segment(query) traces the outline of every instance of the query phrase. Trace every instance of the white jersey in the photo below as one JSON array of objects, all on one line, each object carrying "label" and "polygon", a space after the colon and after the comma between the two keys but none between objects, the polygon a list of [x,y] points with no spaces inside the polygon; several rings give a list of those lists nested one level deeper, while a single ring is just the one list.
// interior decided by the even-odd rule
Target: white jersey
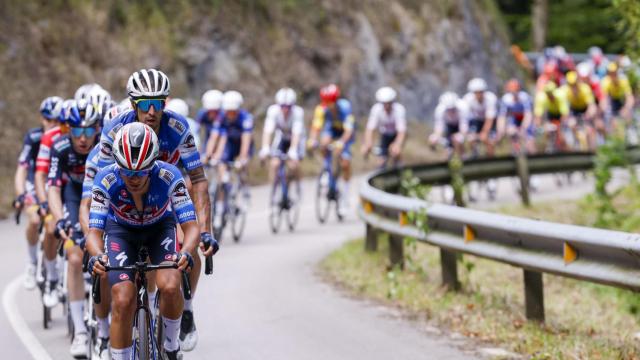
[{"label": "white jersey", "polygon": [[304,110],[300,107],[296,105],[292,106],[289,112],[289,117],[285,119],[280,105],[274,104],[268,108],[264,126],[264,132],[272,133],[277,132],[282,139],[291,140],[293,135],[297,135],[302,136],[304,133]]},{"label": "white jersey", "polygon": [[438,104],[435,110],[435,118],[434,131],[435,133],[444,134],[447,128],[458,128],[458,132],[465,133],[468,131],[469,119],[469,113],[465,102],[460,98],[456,103],[456,105],[453,109],[447,110],[443,104]]},{"label": "white jersey", "polygon": [[477,98],[473,92],[468,93],[462,98],[466,104],[470,114],[469,115],[471,119],[476,120],[481,120],[483,121],[488,118],[492,119],[496,118],[498,102],[497,97],[495,94],[489,91],[484,91],[482,98],[482,102],[479,102]]},{"label": "white jersey", "polygon": [[407,125],[406,118],[406,111],[404,106],[399,103],[395,102],[392,105],[390,112],[385,111],[383,103],[376,103],[371,109],[367,124],[367,130],[375,130],[377,127],[381,135],[391,135],[400,132],[406,132]]}]

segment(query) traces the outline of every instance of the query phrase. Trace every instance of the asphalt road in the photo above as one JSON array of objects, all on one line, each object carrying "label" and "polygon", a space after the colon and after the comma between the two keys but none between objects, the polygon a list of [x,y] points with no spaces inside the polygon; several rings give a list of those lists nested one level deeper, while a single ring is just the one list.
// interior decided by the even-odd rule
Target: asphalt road
[{"label": "asphalt road", "polygon": [[[350,239],[364,234],[364,226],[355,216],[358,180],[354,180],[352,188],[351,212],[345,221],[340,223],[333,217],[322,226],[315,219],[313,204],[314,182],[305,180],[303,187],[305,196],[302,214],[295,233],[284,229],[274,236],[269,230],[267,206],[268,190],[265,186],[252,189],[252,205],[243,239],[235,244],[227,236],[214,262],[214,274],[210,277],[203,277],[195,297],[195,314],[200,340],[195,351],[185,354],[185,359],[455,359],[474,359],[480,356],[463,341],[427,331],[423,324],[405,319],[395,311],[366,301],[355,299],[323,282],[316,272],[316,264],[331,251]],[[26,255],[22,229],[9,221],[2,221],[0,227],[5,243],[3,270],[0,274],[4,311],[0,312],[0,341],[5,359],[68,359],[69,340],[61,307],[55,309],[52,329],[44,330],[41,325],[42,313],[38,291],[28,292],[22,288],[20,281]],[[541,176],[538,192],[532,195],[533,201],[554,198],[575,198],[593,189],[592,181],[576,176],[573,186],[558,188],[551,176]],[[511,179],[500,179],[497,202],[487,203],[483,195],[475,207],[485,207],[518,201]],[[434,189],[433,196],[440,193]]]}]

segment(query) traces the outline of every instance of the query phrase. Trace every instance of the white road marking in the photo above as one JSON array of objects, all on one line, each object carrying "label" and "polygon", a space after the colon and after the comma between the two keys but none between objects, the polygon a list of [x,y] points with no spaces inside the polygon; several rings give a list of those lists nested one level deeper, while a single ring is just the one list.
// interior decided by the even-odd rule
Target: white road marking
[{"label": "white road marking", "polygon": [[2,300],[5,313],[13,329],[27,350],[35,360],[53,360],[28,326],[24,319],[20,315],[18,306],[16,300],[16,296],[22,284],[23,276],[19,276],[9,283],[4,290]]}]

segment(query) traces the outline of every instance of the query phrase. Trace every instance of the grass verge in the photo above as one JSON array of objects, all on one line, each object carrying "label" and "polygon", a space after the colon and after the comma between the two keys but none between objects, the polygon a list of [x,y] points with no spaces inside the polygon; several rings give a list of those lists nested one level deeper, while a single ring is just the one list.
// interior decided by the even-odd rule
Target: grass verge
[{"label": "grass verge", "polygon": [[378,252],[366,254],[362,238],[352,241],[328,256],[320,265],[322,272],[330,281],[338,283],[354,294],[399,307],[435,323],[451,332],[457,332],[488,346],[499,346],[532,359],[640,359],[640,349],[633,337],[639,326],[637,295],[631,292],[544,274],[546,323],[542,324],[526,320],[524,312],[523,276],[522,269],[466,255],[459,262],[459,274],[462,284],[461,292],[449,292],[440,285],[439,250],[425,245],[412,246],[409,241],[411,258],[407,260],[407,268],[403,271],[388,268],[388,245],[382,235]]}]

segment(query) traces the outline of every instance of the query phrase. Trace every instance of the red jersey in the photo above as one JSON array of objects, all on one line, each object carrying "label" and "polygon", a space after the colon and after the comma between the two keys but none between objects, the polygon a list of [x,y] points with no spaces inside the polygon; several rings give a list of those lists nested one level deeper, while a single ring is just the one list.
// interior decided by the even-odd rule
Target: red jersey
[{"label": "red jersey", "polygon": [[43,172],[48,174],[49,170],[50,162],[50,156],[51,148],[53,144],[61,135],[61,130],[59,126],[57,126],[43,133],[41,140],[40,146],[36,161],[36,172]]}]

